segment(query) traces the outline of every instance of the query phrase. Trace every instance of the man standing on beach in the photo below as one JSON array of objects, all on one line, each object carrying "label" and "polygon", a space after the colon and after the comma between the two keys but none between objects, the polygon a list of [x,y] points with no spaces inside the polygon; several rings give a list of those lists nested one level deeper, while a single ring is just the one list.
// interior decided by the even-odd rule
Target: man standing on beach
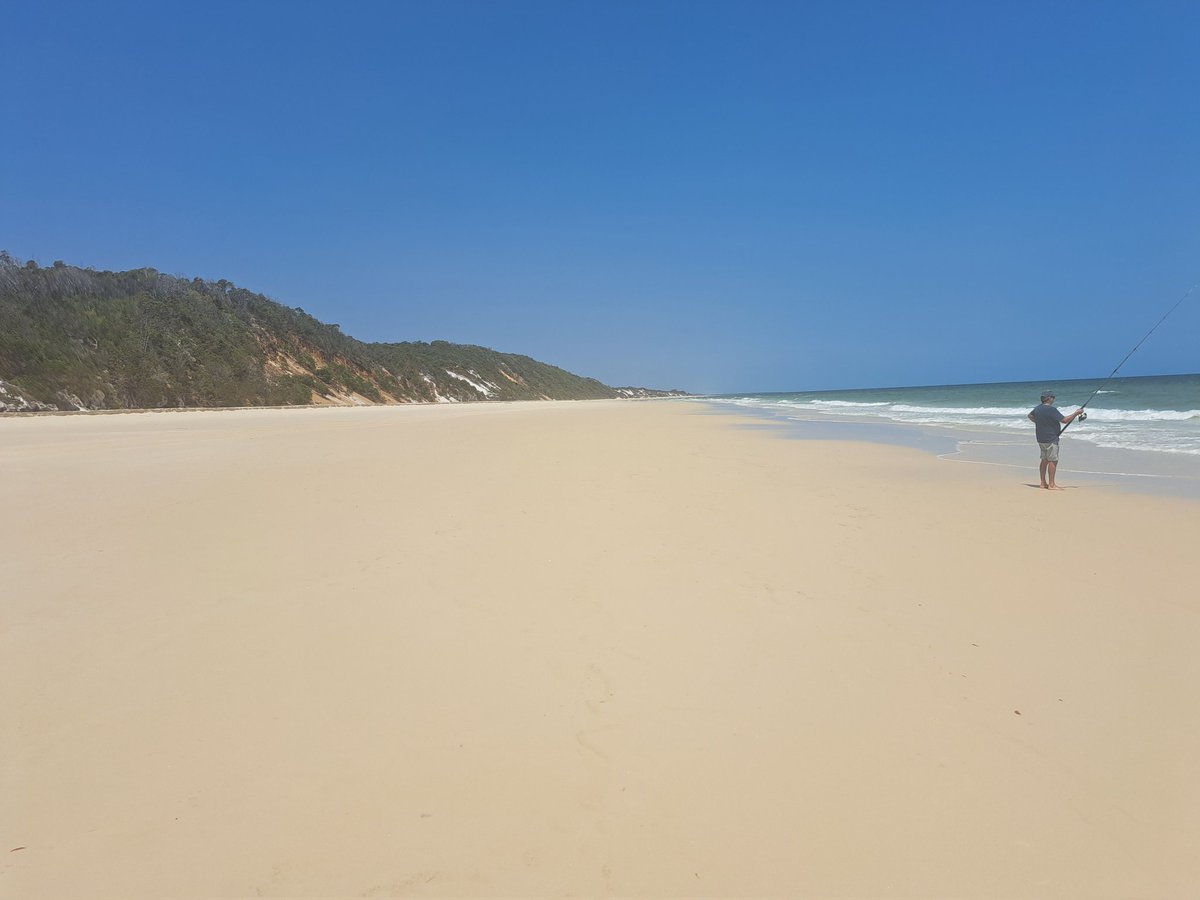
[{"label": "man standing on beach", "polygon": [[1041,404],[1030,412],[1027,417],[1036,426],[1036,439],[1039,443],[1041,458],[1039,469],[1041,488],[1052,490],[1062,490],[1056,485],[1055,478],[1057,465],[1059,458],[1059,437],[1063,428],[1083,413],[1083,407],[1065,417],[1054,405],[1055,395],[1053,391],[1046,390],[1041,394]]}]

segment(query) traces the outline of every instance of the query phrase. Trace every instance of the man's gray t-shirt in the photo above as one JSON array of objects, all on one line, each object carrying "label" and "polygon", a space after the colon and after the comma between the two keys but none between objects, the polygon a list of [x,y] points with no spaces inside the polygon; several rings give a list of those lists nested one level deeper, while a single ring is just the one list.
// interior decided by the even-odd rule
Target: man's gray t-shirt
[{"label": "man's gray t-shirt", "polygon": [[1060,423],[1066,418],[1055,406],[1042,403],[1031,411],[1034,420],[1036,433],[1036,439],[1039,443],[1058,442],[1061,431]]}]

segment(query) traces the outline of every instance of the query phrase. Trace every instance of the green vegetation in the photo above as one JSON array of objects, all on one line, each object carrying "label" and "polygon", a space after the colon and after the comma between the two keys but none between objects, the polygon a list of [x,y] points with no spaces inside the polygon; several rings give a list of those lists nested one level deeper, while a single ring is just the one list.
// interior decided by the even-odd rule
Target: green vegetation
[{"label": "green vegetation", "polygon": [[51,268],[21,262],[0,250],[0,384],[36,408],[75,409],[297,405],[315,402],[379,402],[597,398],[618,396],[612,388],[524,356],[446,342],[366,344],[343,334],[338,327],[222,280],[214,282],[166,275],[149,268],[117,273],[78,268],[57,260]]},{"label": "green vegetation", "polygon": [[[414,342],[369,345],[369,353],[402,383],[421,379],[422,373],[446,378],[446,369],[459,372],[478,384],[486,380],[488,389],[503,394],[497,399],[585,399],[616,397],[614,390],[594,379],[584,378],[525,356],[500,352],[477,346],[435,341],[430,343]],[[479,399],[482,394],[465,382],[451,377],[440,393],[462,400]]]}]

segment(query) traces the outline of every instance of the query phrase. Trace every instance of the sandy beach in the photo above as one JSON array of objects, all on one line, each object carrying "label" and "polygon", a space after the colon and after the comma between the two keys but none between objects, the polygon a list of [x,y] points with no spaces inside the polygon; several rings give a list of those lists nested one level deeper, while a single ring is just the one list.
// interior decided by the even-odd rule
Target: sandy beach
[{"label": "sandy beach", "polygon": [[1200,894],[1200,503],[1082,487],[1054,494],[1036,489],[1036,452],[1028,472],[947,463],[917,449],[791,438],[694,403],[602,401],[5,418],[0,421],[0,538],[3,625],[0,631],[0,896],[7,898],[447,897],[1192,898]]}]

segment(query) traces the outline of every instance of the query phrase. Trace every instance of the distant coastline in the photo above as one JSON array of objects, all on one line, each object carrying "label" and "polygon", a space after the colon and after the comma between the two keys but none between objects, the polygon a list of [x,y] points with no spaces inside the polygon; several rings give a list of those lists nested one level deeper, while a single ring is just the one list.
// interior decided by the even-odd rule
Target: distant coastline
[{"label": "distant coastline", "polygon": [[616,388],[524,355],[446,341],[366,343],[343,333],[340,327],[228,282],[170,276],[151,268],[114,272],[81,268],[58,261],[46,269],[0,250],[0,412],[181,408],[255,408],[279,406],[357,406],[429,402],[446,403],[516,400],[631,398],[680,395],[684,392],[633,386]]}]

